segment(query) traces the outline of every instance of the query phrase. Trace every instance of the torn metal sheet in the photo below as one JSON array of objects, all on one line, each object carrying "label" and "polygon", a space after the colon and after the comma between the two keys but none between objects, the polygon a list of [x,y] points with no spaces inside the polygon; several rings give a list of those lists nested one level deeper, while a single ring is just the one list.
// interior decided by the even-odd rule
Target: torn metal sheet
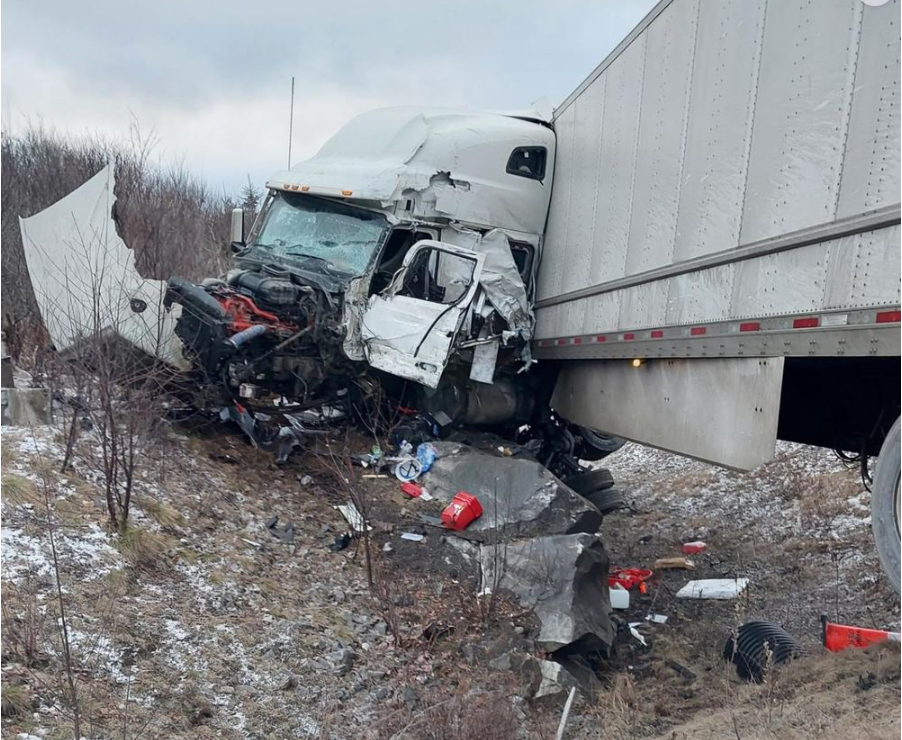
[{"label": "torn metal sheet", "polygon": [[511,332],[518,335],[527,342],[531,339],[535,323],[535,319],[525,285],[511,251],[508,237],[503,231],[495,229],[484,235],[468,230],[456,229],[445,237],[446,241],[464,246],[485,256],[480,283],[490,303],[507,322]]},{"label": "torn metal sheet", "polygon": [[476,345],[473,351],[473,360],[470,373],[470,379],[485,384],[491,384],[493,380],[499,351],[500,341],[498,337]]},{"label": "torn metal sheet", "polygon": [[26,262],[42,318],[56,349],[61,352],[72,348],[82,340],[110,334],[120,336],[136,347],[180,369],[190,367],[182,354],[182,344],[175,334],[176,315],[163,309],[166,282],[141,278],[135,265],[135,256],[119,236],[111,215],[115,199],[113,166],[109,165],[83,185],[43,211],[29,218],[19,218]]}]

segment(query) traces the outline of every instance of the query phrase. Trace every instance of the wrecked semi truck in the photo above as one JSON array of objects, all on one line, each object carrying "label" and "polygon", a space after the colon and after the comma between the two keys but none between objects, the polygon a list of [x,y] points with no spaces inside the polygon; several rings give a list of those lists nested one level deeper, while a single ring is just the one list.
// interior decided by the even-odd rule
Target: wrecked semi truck
[{"label": "wrecked semi truck", "polygon": [[74,322],[74,300],[60,310],[60,295],[71,292],[75,259],[59,258],[67,249],[105,267],[89,292],[106,296],[102,323],[181,370],[263,446],[284,454],[304,436],[304,410],[363,399],[376,387],[446,425],[477,424],[539,442],[539,458],[560,475],[582,472],[575,460],[601,459],[625,438],[738,469],[751,469],[774,456],[776,438],[835,448],[867,469],[867,456],[879,455],[872,493],[875,537],[888,578],[899,588],[899,77],[898,0],[875,9],[856,0],[829,0],[814,12],[803,2],[663,0],[551,116],[405,108],[376,111],[351,120],[311,159],[272,176],[262,212],[246,234],[238,218],[233,231],[234,270],[203,282],[142,280],[110,221],[114,185],[109,168],[60,203],[21,223],[28,267],[48,329],[58,350],[74,343],[86,321],[98,322],[97,303]]}]

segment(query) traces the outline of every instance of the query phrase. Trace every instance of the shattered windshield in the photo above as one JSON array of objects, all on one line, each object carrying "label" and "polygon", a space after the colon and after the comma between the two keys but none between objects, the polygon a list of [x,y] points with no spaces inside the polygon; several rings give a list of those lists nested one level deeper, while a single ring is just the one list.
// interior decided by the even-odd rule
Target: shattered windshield
[{"label": "shattered windshield", "polygon": [[385,232],[387,223],[383,216],[346,205],[304,195],[280,192],[275,195],[261,229],[250,246],[268,251],[276,256],[302,263],[309,262],[313,268],[358,276],[365,271]]}]

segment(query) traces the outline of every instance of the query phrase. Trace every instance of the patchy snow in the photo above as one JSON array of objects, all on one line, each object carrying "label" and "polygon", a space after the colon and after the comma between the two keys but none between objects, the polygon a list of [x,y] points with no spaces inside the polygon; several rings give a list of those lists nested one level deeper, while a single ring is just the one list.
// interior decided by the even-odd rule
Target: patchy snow
[{"label": "patchy snow", "polygon": [[[55,534],[56,549],[64,573],[71,574],[74,568],[82,580],[93,580],[102,577],[121,566],[121,556],[109,543],[109,535],[94,521],[82,527],[58,528]],[[0,571],[4,580],[17,582],[26,577],[52,578],[54,573],[50,552],[49,535],[44,531],[40,537],[29,534],[26,527],[3,526],[0,530],[2,541],[2,563]]]}]

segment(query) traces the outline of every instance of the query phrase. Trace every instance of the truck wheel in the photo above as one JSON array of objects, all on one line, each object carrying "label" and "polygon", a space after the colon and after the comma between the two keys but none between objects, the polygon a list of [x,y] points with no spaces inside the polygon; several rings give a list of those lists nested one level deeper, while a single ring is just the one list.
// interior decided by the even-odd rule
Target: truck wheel
[{"label": "truck wheel", "polygon": [[584,495],[584,498],[596,507],[601,514],[606,514],[621,508],[625,508],[627,504],[622,492],[618,489],[614,488],[608,488],[603,490],[597,490]]},{"label": "truck wheel", "polygon": [[610,488],[614,485],[614,480],[610,470],[603,468],[598,469],[565,478],[563,482],[570,488],[577,493],[584,496],[595,491],[601,491]]},{"label": "truck wheel", "polygon": [[872,528],[878,554],[884,573],[896,592],[900,594],[900,419],[897,419],[884,441],[879,453],[871,496]]}]

